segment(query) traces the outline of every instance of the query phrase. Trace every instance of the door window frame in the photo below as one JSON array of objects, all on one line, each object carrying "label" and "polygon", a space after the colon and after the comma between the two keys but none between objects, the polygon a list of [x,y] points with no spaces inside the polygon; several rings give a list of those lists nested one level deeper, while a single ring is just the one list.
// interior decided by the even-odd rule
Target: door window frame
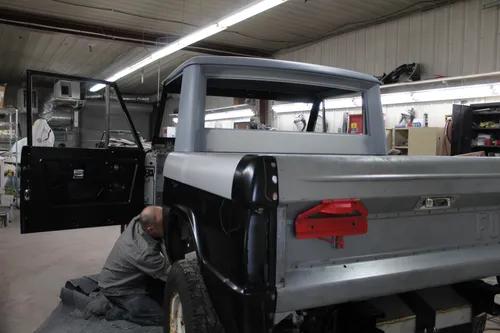
[{"label": "door window frame", "polygon": [[33,146],[32,125],[33,127],[32,104],[32,100],[31,98],[33,89],[32,85],[33,81],[33,76],[39,76],[50,77],[58,79],[73,81],[78,81],[86,83],[99,84],[105,85],[104,91],[106,108],[106,128],[105,149],[109,149],[109,134],[110,128],[111,104],[110,88],[114,89],[117,98],[122,110],[125,114],[127,122],[132,133],[138,149],[143,150],[143,146],[137,131],[124,101],[121,93],[116,82],[112,82],[104,80],[88,78],[76,76],[33,70],[26,70],[26,94],[27,130],[27,146]]}]

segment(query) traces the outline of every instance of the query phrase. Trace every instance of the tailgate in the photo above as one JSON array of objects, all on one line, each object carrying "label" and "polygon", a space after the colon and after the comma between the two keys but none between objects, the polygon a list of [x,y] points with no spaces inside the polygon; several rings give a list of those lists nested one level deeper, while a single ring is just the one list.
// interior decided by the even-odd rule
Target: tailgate
[{"label": "tailgate", "polygon": [[[500,274],[500,159],[473,157],[389,157],[277,155],[280,207],[278,215],[277,279],[278,293],[278,312],[334,304],[458,282],[493,275]],[[321,239],[296,239],[294,221],[297,216],[326,200],[351,199],[359,199],[368,212],[368,230],[366,234],[344,237],[344,248],[340,249]],[[450,208],[432,210],[420,209],[419,202],[428,196],[451,197],[452,201]]]}]

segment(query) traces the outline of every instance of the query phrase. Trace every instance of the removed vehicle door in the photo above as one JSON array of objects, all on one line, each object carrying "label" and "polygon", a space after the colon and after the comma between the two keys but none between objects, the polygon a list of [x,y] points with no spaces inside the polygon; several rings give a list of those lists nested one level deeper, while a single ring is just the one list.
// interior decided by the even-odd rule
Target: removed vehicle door
[{"label": "removed vehicle door", "polygon": [[124,113],[138,147],[110,147],[108,139],[104,148],[76,148],[42,147],[33,145],[31,123],[32,125],[31,100],[27,98],[27,129],[28,145],[22,149],[20,198],[21,202],[21,233],[29,233],[79,228],[127,224],[144,206],[144,162],[145,154],[141,142],[116,83],[99,80],[27,70],[27,96],[31,96],[33,76],[38,76],[103,85],[105,93],[106,129],[109,134],[110,110],[110,90],[114,89],[118,101]]}]

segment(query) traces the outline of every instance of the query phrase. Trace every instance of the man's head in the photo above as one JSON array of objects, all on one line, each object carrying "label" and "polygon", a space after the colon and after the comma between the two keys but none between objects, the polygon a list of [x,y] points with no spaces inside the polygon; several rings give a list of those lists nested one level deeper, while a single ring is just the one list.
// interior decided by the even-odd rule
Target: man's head
[{"label": "man's head", "polygon": [[148,206],[141,212],[140,217],[140,223],[142,227],[149,236],[156,239],[163,238],[163,211],[162,207],[154,206]]}]

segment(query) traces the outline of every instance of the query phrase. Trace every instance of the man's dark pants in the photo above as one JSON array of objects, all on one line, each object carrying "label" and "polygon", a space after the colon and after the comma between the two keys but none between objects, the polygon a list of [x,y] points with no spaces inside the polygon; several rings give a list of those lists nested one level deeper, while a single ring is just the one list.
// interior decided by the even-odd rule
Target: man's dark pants
[{"label": "man's dark pants", "polygon": [[162,280],[152,279],[147,283],[147,294],[137,294],[118,296],[107,296],[108,299],[115,305],[125,310],[123,314],[123,319],[137,324],[143,326],[161,326],[164,322],[164,311],[162,307],[165,283]]}]

